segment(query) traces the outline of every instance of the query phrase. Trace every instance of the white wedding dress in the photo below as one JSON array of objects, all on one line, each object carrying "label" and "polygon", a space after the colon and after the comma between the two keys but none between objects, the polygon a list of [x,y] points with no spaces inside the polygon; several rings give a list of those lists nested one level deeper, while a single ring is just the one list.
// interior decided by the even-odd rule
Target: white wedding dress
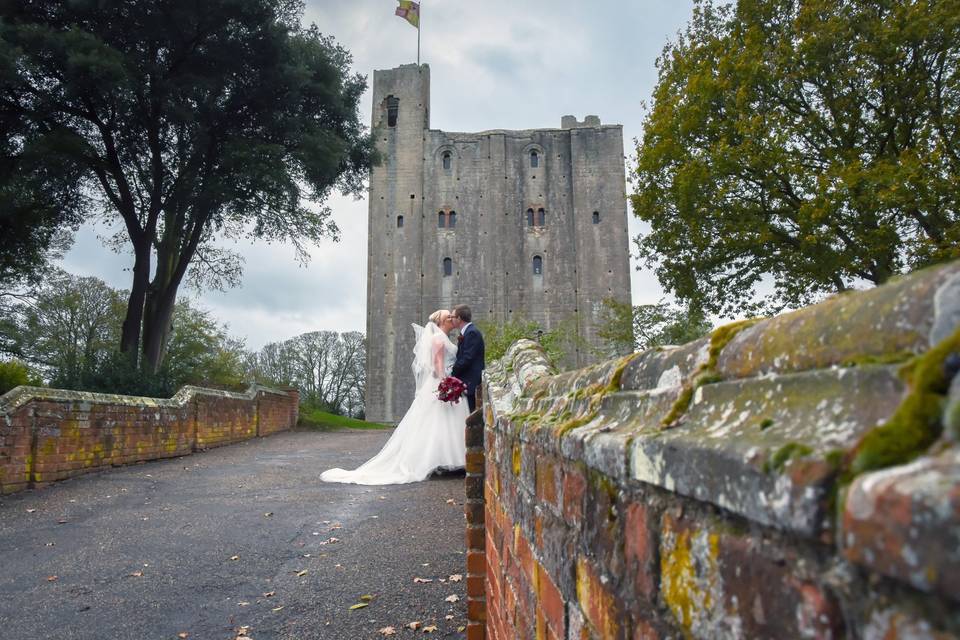
[{"label": "white wedding dress", "polygon": [[353,471],[336,468],[325,471],[320,476],[322,481],[371,485],[401,484],[425,480],[435,469],[457,469],[465,466],[465,450],[464,429],[469,407],[465,397],[455,404],[440,401],[437,396],[437,388],[443,378],[449,375],[455,360],[457,348],[433,321],[424,326],[413,325],[417,338],[414,348],[413,371],[416,383],[416,394],[410,407],[383,448],[373,457]]}]

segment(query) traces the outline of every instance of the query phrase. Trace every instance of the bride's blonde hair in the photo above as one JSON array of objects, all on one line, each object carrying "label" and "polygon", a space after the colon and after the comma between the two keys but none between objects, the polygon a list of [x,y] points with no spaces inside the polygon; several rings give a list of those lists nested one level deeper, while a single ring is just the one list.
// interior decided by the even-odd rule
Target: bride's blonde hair
[{"label": "bride's blonde hair", "polygon": [[449,310],[439,309],[431,314],[428,319],[432,322],[438,326],[440,325],[445,316],[449,314]]}]

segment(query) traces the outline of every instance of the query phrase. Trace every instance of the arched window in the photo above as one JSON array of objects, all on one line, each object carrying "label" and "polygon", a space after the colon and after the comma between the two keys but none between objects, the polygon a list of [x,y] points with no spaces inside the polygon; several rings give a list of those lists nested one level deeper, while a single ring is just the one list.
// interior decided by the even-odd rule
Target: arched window
[{"label": "arched window", "polygon": [[542,275],[543,263],[541,256],[533,256],[533,275]]},{"label": "arched window", "polygon": [[387,123],[388,127],[395,127],[397,123],[399,106],[399,99],[391,95],[386,97],[387,117]]},{"label": "arched window", "polygon": [[438,228],[444,228],[446,225],[446,214],[443,210],[438,213]]},{"label": "arched window", "polygon": [[443,259],[443,277],[447,277],[452,275],[452,261],[449,257]]},{"label": "arched window", "polygon": [[533,227],[535,223],[533,208],[529,208],[526,213],[527,221],[527,227]]},{"label": "arched window", "polygon": [[450,171],[452,163],[452,156],[449,151],[445,151],[442,155],[442,168],[446,171]]},{"label": "arched window", "polygon": [[592,220],[593,224],[599,224],[600,220],[600,216],[599,212],[595,211],[594,211],[592,215]]},{"label": "arched window", "polygon": [[538,168],[539,164],[539,153],[535,150],[530,152],[530,168]]},{"label": "arched window", "polygon": [[537,222],[538,226],[545,226],[545,211],[543,208],[539,208],[537,214]]},{"label": "arched window", "polygon": [[449,212],[448,221],[448,227],[453,229],[456,225],[456,219],[457,215],[455,211],[451,211]]},{"label": "arched window", "polygon": [[396,224],[397,228],[402,228],[404,225],[404,216],[402,215],[398,215],[397,217]]}]

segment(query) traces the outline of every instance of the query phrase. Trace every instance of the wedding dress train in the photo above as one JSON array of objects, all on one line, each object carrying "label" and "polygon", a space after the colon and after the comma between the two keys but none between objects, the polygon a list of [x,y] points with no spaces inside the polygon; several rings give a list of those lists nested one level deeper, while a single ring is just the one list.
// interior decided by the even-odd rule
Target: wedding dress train
[{"label": "wedding dress train", "polygon": [[464,428],[468,410],[465,398],[455,404],[439,401],[436,392],[442,378],[449,374],[456,356],[456,347],[432,321],[424,327],[414,326],[417,336],[414,352],[413,370],[417,390],[412,404],[383,448],[373,457],[353,471],[336,468],[325,471],[320,476],[322,481],[371,485],[401,484],[425,480],[434,470],[462,468],[465,464]]}]

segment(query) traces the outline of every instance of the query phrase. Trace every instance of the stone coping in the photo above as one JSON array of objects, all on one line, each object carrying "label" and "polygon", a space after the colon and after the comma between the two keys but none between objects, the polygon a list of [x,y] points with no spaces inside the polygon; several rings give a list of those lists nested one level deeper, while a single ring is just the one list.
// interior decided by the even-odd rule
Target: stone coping
[{"label": "stone coping", "polygon": [[[851,476],[851,462],[867,436],[889,422],[912,391],[903,374],[903,365],[960,331],[960,296],[951,296],[960,286],[960,261],[907,275],[875,289],[835,296],[817,305],[758,322],[720,327],[710,337],[682,346],[650,350],[576,371],[557,374],[541,348],[530,340],[517,341],[484,375],[492,412],[491,428],[507,437],[541,444],[622,482],[641,482],[712,504],[754,522],[810,538],[828,539],[837,526],[837,499]],[[955,436],[949,429],[933,448],[952,447]],[[960,478],[960,473],[941,471],[941,478]],[[959,480],[945,490],[960,493]],[[960,516],[943,517],[960,527]]]},{"label": "stone coping", "polygon": [[259,393],[266,393],[287,396],[288,392],[281,389],[253,383],[246,391],[240,392],[212,389],[188,385],[183,387],[171,398],[167,399],[138,396],[69,390],[28,386],[19,386],[0,396],[0,415],[7,415],[33,400],[61,402],[80,402],[129,406],[161,407],[178,408],[185,406],[196,397],[204,396],[245,400],[253,400]]}]

